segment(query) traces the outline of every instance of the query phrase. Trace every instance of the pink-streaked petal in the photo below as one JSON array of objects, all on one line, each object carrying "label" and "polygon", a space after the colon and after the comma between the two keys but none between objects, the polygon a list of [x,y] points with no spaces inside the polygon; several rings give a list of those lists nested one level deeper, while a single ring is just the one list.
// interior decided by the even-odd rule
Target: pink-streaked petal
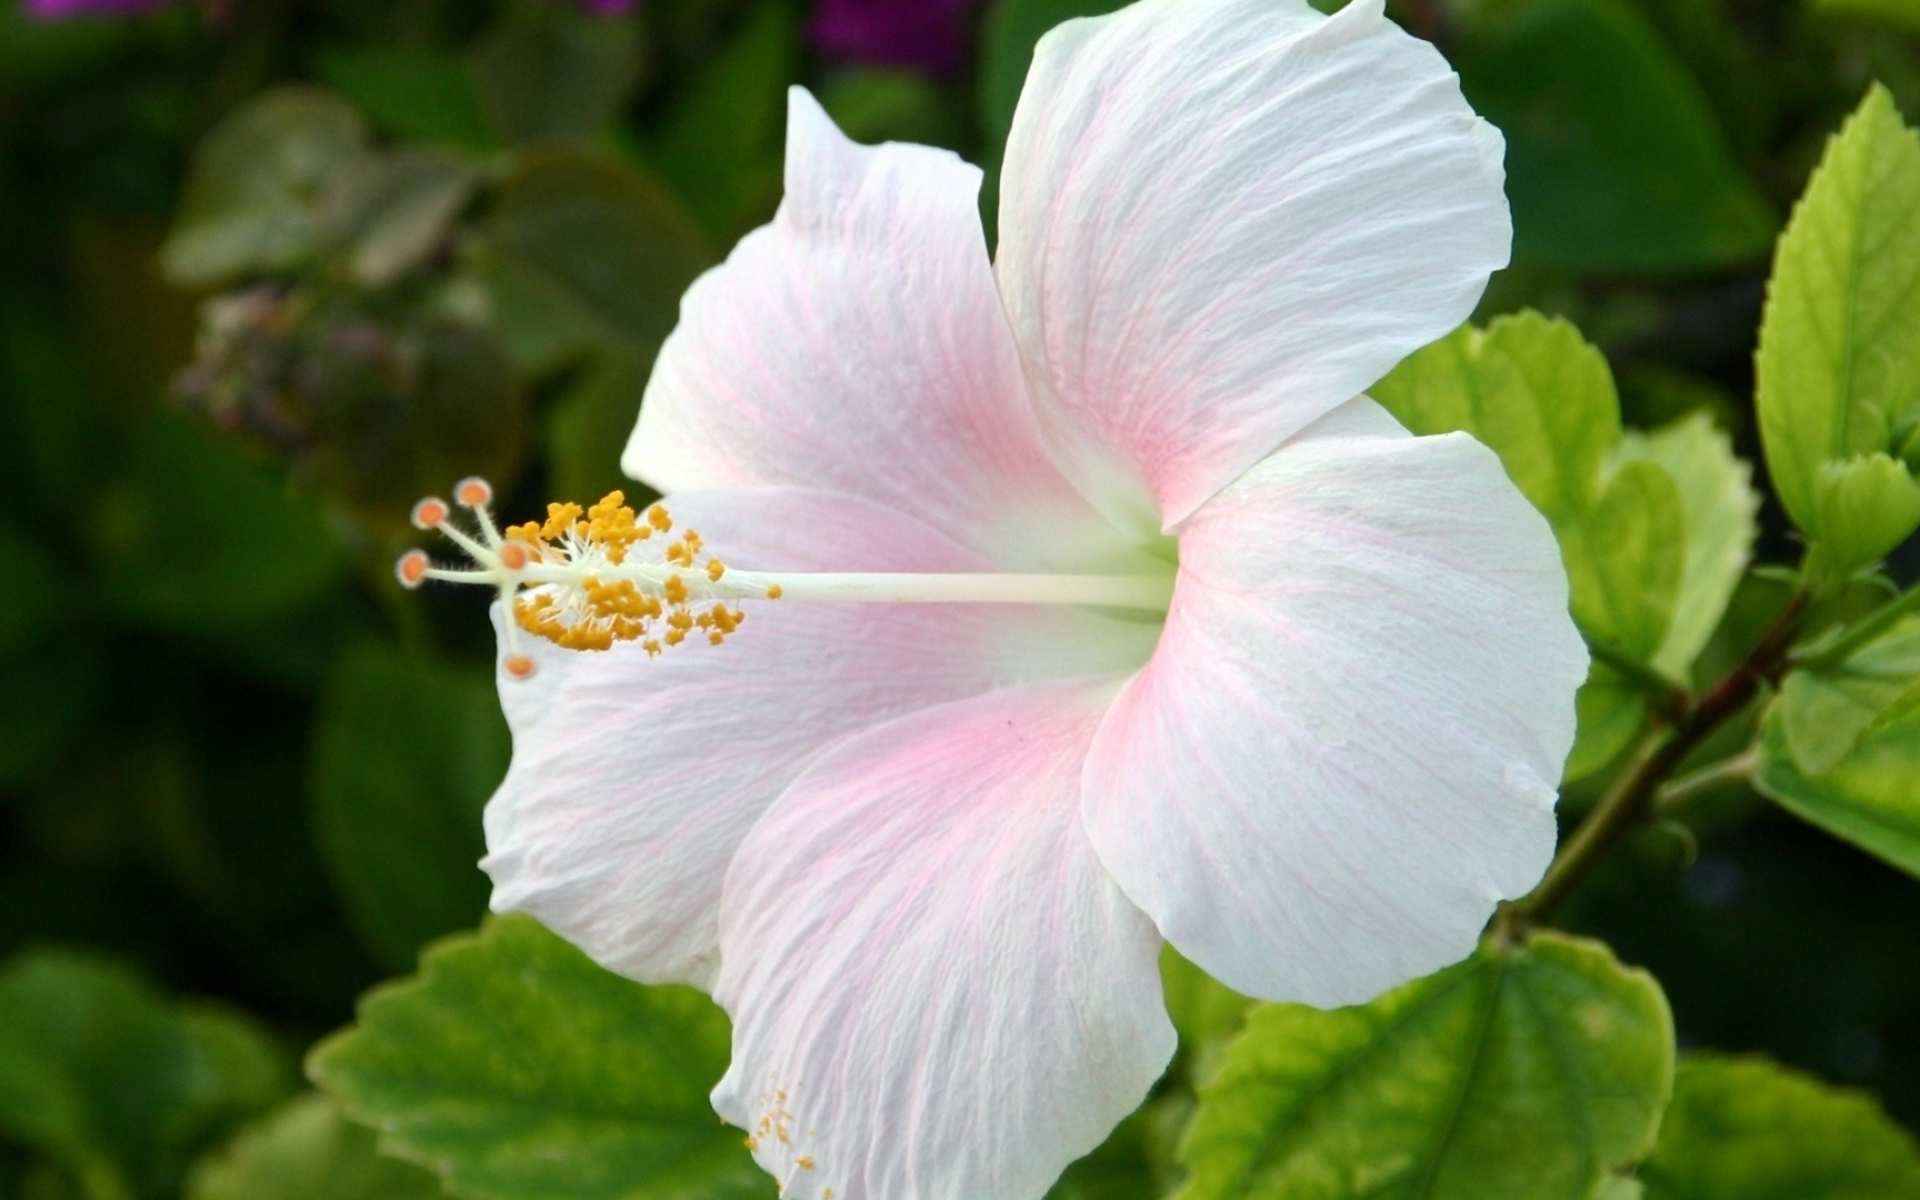
[{"label": "pink-streaked petal", "polygon": [[1551,531],[1509,481],[1494,454],[1462,433],[1414,439],[1363,398],[1286,445],[1199,510],[1181,531],[1181,572],[1167,626],[1150,664],[1128,685],[1097,736],[1086,770],[1085,809],[1092,839],[1112,875],[1180,951],[1229,986],[1255,996],[1327,1006],[1354,1003],[1468,955],[1496,901],[1525,893],[1539,878],[1554,850],[1556,785],[1574,733],[1573,697],[1588,660],[1567,611],[1567,582]]},{"label": "pink-streaked petal", "polygon": [[1380,0],[1356,0],[1328,19],[1298,0],[1144,0],[1113,15],[1065,23],[1040,42],[1006,149],[998,275],[1033,385],[1043,429],[1068,475],[1113,518],[1132,527],[1171,527],[1292,434],[1362,391],[1408,353],[1456,327],[1471,312],[1491,272],[1506,263],[1510,239],[1499,133],[1472,114],[1442,56],[1383,18]]},{"label": "pink-streaked petal", "polygon": [[734,1060],[713,1098],[723,1117],[749,1130],[755,1155],[794,1200],[1038,1200],[1068,1162],[1090,1150],[1145,1097],[1175,1047],[1156,967],[1159,937],[1103,871],[1085,837],[1078,802],[1081,761],[1115,686],[1081,682],[1024,686],[914,714],[850,741],[815,765],[776,804],[746,842],[728,877],[722,924],[722,968],[715,996],[734,1018]]},{"label": "pink-streaked petal", "polygon": [[[668,494],[693,489],[765,485],[819,488],[872,499],[909,514],[1007,565],[1033,565],[1049,551],[1074,551],[1079,526],[1108,546],[1120,542],[1058,472],[1041,442],[989,264],[976,202],[981,172],[947,152],[913,145],[859,146],[847,140],[803,88],[791,90],[785,198],[774,222],[742,239],[725,264],[701,277],[683,299],[681,322],[659,355],[623,465],[628,472]],[[1066,536],[1032,537],[1050,527]]]},{"label": "pink-streaked petal", "polygon": [[[1146,659],[1152,630],[1067,611],[985,605],[802,604],[783,600],[746,604],[747,621],[726,645],[684,644],[651,661],[631,642],[604,652],[571,652],[522,636],[538,667],[530,680],[501,677],[500,692],[514,737],[513,764],[484,815],[496,911],[529,911],[611,969],[643,981],[711,984],[721,883],[736,847],[770,802],[816,757],[846,736],[915,709],[974,695],[1009,681],[1124,669]],[[766,489],[678,496],[671,506],[684,527],[698,528],[715,554],[738,567],[924,571],[983,569],[983,560],[920,523],[861,500],[812,492]]]}]

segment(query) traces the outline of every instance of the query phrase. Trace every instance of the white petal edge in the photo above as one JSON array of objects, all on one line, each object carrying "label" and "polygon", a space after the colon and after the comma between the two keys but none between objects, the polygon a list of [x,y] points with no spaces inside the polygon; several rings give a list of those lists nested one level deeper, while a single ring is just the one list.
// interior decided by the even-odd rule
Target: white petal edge
[{"label": "white petal edge", "polygon": [[749,1130],[755,1155],[794,1200],[1039,1200],[1067,1164],[1095,1147],[1144,1097],[1171,1057],[1176,1037],[1165,1012],[1157,965],[1158,935],[1104,873],[1085,838],[1078,812],[1080,766],[1113,684],[1057,683],[1012,689],[915,714],[852,740],[809,770],[755,828],[729,875],[723,920],[723,965],[716,996],[734,1019],[734,1059],[714,1101],[724,1118]]},{"label": "white petal edge", "polygon": [[1470,111],[1444,58],[1385,19],[1380,0],[1356,0],[1330,18],[1299,0],[1144,0],[1112,15],[1067,22],[1041,40],[1012,127],[1004,165],[997,272],[1048,441],[1063,469],[1112,520],[1139,531],[1172,526],[1290,436],[1365,389],[1407,354],[1454,328],[1471,313],[1492,271],[1506,264],[1511,238],[1498,132]]},{"label": "white petal edge", "polygon": [[1567,582],[1552,534],[1485,447],[1463,434],[1414,439],[1370,400],[1360,399],[1295,439],[1203,507],[1181,530],[1181,573],[1168,623],[1153,659],[1116,700],[1089,753],[1084,800],[1091,839],[1117,881],[1182,953],[1229,986],[1258,997],[1333,1006],[1360,1002],[1470,954],[1497,901],[1522,894],[1538,880],[1554,851],[1556,785],[1574,734],[1574,696],[1589,660],[1567,612]]},{"label": "white petal edge", "polygon": [[[694,489],[752,486],[809,487],[860,496],[909,514],[1005,565],[1029,568],[1051,553],[1125,545],[1065,482],[1041,443],[989,262],[976,201],[982,173],[946,151],[898,143],[866,148],[847,140],[804,88],[790,91],[785,200],[773,222],[743,238],[724,264],[699,278],[683,299],[680,323],[659,354],[623,463],[624,470],[668,495]],[[1033,536],[1063,526],[1068,536]]]},{"label": "white petal edge", "polygon": [[[604,652],[574,652],[522,635],[537,664],[533,679],[500,678],[500,693],[513,735],[512,766],[484,813],[494,910],[530,912],[611,970],[647,982],[684,982],[710,988],[717,960],[718,909],[725,872],[740,842],[776,796],[815,758],[846,737],[915,709],[981,693],[1010,681],[1116,670],[1145,661],[1151,630],[1060,609],[979,605],[830,605],[774,601],[745,605],[748,620],[724,647],[684,644],[652,660],[630,642]],[[920,523],[856,498],[800,490],[752,489],[676,496],[671,506],[682,527],[698,527],[715,553],[739,567],[874,570],[980,570],[988,563]]]}]

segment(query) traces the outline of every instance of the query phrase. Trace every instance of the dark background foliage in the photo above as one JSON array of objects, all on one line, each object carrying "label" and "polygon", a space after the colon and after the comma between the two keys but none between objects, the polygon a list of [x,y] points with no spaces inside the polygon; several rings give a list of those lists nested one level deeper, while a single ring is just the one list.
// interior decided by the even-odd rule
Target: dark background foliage
[{"label": "dark background foliage", "polygon": [[[472,926],[485,908],[478,813],[506,761],[482,602],[460,595],[401,596],[390,577],[412,499],[476,470],[494,477],[510,518],[620,485],[615,459],[683,287],[777,204],[785,87],[805,82],[855,138],[933,141],[993,168],[1034,37],[1058,19],[1103,7],[1087,0],[801,6],[784,0],[651,0],[640,12],[599,18],[558,3],[272,0],[40,23],[0,0],[0,632],[0,964],[0,992],[28,993],[50,958],[13,956],[54,946],[124,964],[165,993],[217,999],[246,1048],[209,1049],[177,1030],[153,1032],[151,1055],[113,1059],[164,1092],[175,1040],[256,1062],[165,1136],[135,1129],[118,1153],[142,1197],[172,1194],[187,1158],[289,1086],[298,1054],[435,936]],[[1475,105],[1507,132],[1517,256],[1488,293],[1486,315],[1532,305],[1572,317],[1612,360],[1631,422],[1649,426],[1703,408],[1756,460],[1751,361],[1772,242],[1829,134],[1877,78],[1920,118],[1920,3],[1896,0],[1407,0],[1389,11],[1452,58]],[[1746,793],[1729,797],[1694,831],[1646,831],[1579,895],[1566,920],[1656,973],[1672,1000],[1683,1045],[1762,1051],[1836,1082],[1870,1085],[1907,1125],[1920,1124],[1920,887],[1864,854],[1766,811]],[[0,1119],[0,1195],[65,1195],[33,1166],[32,1139]],[[1728,617],[1727,646],[1765,619],[1780,593],[1750,581]],[[1769,501],[1762,557],[1793,556],[1785,523]],[[14,1064],[0,1053],[0,1110]]]}]

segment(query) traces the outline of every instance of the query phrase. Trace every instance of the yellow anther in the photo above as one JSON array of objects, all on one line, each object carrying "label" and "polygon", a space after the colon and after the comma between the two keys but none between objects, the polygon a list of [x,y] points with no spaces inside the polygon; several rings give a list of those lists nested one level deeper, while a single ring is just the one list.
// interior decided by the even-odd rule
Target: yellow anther
[{"label": "yellow anther", "polygon": [[783,594],[783,589],[779,583],[774,583],[767,586],[766,597],[771,600],[779,599]]},{"label": "yellow anther", "polygon": [[[545,521],[508,526],[499,535],[489,532],[491,556],[480,560],[511,598],[511,613],[517,628],[571,650],[604,651],[621,642],[632,642],[651,657],[699,632],[712,644],[720,645],[739,628],[745,614],[721,600],[694,602],[694,589],[720,583],[729,570],[719,559],[703,555],[704,542],[697,530],[687,529],[666,538],[658,556],[633,557],[632,547],[674,527],[666,506],[655,504],[639,514],[616,489],[587,507],[566,501],[548,504]],[[405,583],[431,574],[425,555],[417,552],[395,566]],[[457,485],[454,497],[463,504],[483,500],[473,480]],[[445,501],[423,501],[421,516],[433,521],[447,520]],[[531,584],[539,590],[521,593],[518,589]]]}]

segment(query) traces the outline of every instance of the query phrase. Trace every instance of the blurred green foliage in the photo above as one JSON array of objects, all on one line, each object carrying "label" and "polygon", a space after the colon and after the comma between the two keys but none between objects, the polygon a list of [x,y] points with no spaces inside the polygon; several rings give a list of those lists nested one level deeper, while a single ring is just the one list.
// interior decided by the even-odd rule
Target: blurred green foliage
[{"label": "blurred green foliage", "polygon": [[[992,0],[977,11],[968,69],[949,77],[823,57],[806,44],[801,0],[679,0],[612,21],[536,0],[258,0],[208,22],[195,10],[39,24],[0,0],[0,553],[13,570],[0,637],[0,1200],[333,1200],[430,1196],[771,1195],[704,1097],[725,1063],[725,1023],[698,997],[621,983],[524,919],[485,924],[478,811],[507,761],[482,601],[400,595],[389,571],[414,497],[486,473],[514,516],[623,485],[616,460],[685,287],[778,204],[786,88],[805,83],[855,138],[928,140],[995,168],[1034,41],[1056,21],[1118,7],[1110,0]],[[1603,653],[1584,694],[1569,811],[1613,779],[1664,687],[1709,683],[1779,614],[1786,588],[1745,572],[1757,523],[1761,559],[1793,560],[1802,530],[1835,580],[1895,553],[1886,574],[1837,588],[1820,619],[1847,620],[1914,578],[1920,436],[1916,316],[1920,4],[1891,0],[1395,0],[1391,15],[1449,55],[1471,100],[1506,132],[1516,251],[1470,328],[1411,360],[1378,394],[1418,430],[1469,429],[1497,449],[1563,541],[1582,627]],[[1660,985],[1572,938],[1499,949],[1362,1009],[1316,1015],[1248,1005],[1170,955],[1165,974],[1182,1053],[1150,1104],[1061,1182],[1062,1198],[1198,1194],[1335,1195],[1340,1155],[1305,1137],[1328,1107],[1389,1113],[1366,1157],[1403,1155],[1433,1196],[1498,1168],[1538,1170],[1600,1196],[1651,1145],[1667,1073],[1666,1011],[1685,1045],[1765,1054],[1822,1079],[1873,1088],[1888,1109],[1761,1060],[1685,1057],[1645,1180],[1647,1200],[1769,1196],[1752,1165],[1804,1145],[1797,1197],[1913,1196],[1920,1187],[1902,1123],[1920,1123],[1920,887],[1920,805],[1913,625],[1815,658],[1699,757],[1736,753],[1759,731],[1758,795],[1738,785],[1630,842],[1565,913]],[[1503,1031],[1474,1058],[1542,1128],[1538,1159],[1482,1158],[1499,1127],[1445,1123],[1461,1063],[1405,1032],[1420,1022]],[[1526,1025],[1537,989],[1630,1035],[1636,1053],[1589,1056]],[[447,933],[414,980],[373,994],[358,1032],[319,1051],[311,1070],[342,1102],[294,1093],[297,1056],[353,1017],[353,999]],[[1605,1110],[1586,1111],[1567,1074],[1617,1072]],[[1255,1099],[1191,1124],[1202,1098],[1238,1089]],[[1377,1056],[1334,1080],[1340,1055]]]}]

